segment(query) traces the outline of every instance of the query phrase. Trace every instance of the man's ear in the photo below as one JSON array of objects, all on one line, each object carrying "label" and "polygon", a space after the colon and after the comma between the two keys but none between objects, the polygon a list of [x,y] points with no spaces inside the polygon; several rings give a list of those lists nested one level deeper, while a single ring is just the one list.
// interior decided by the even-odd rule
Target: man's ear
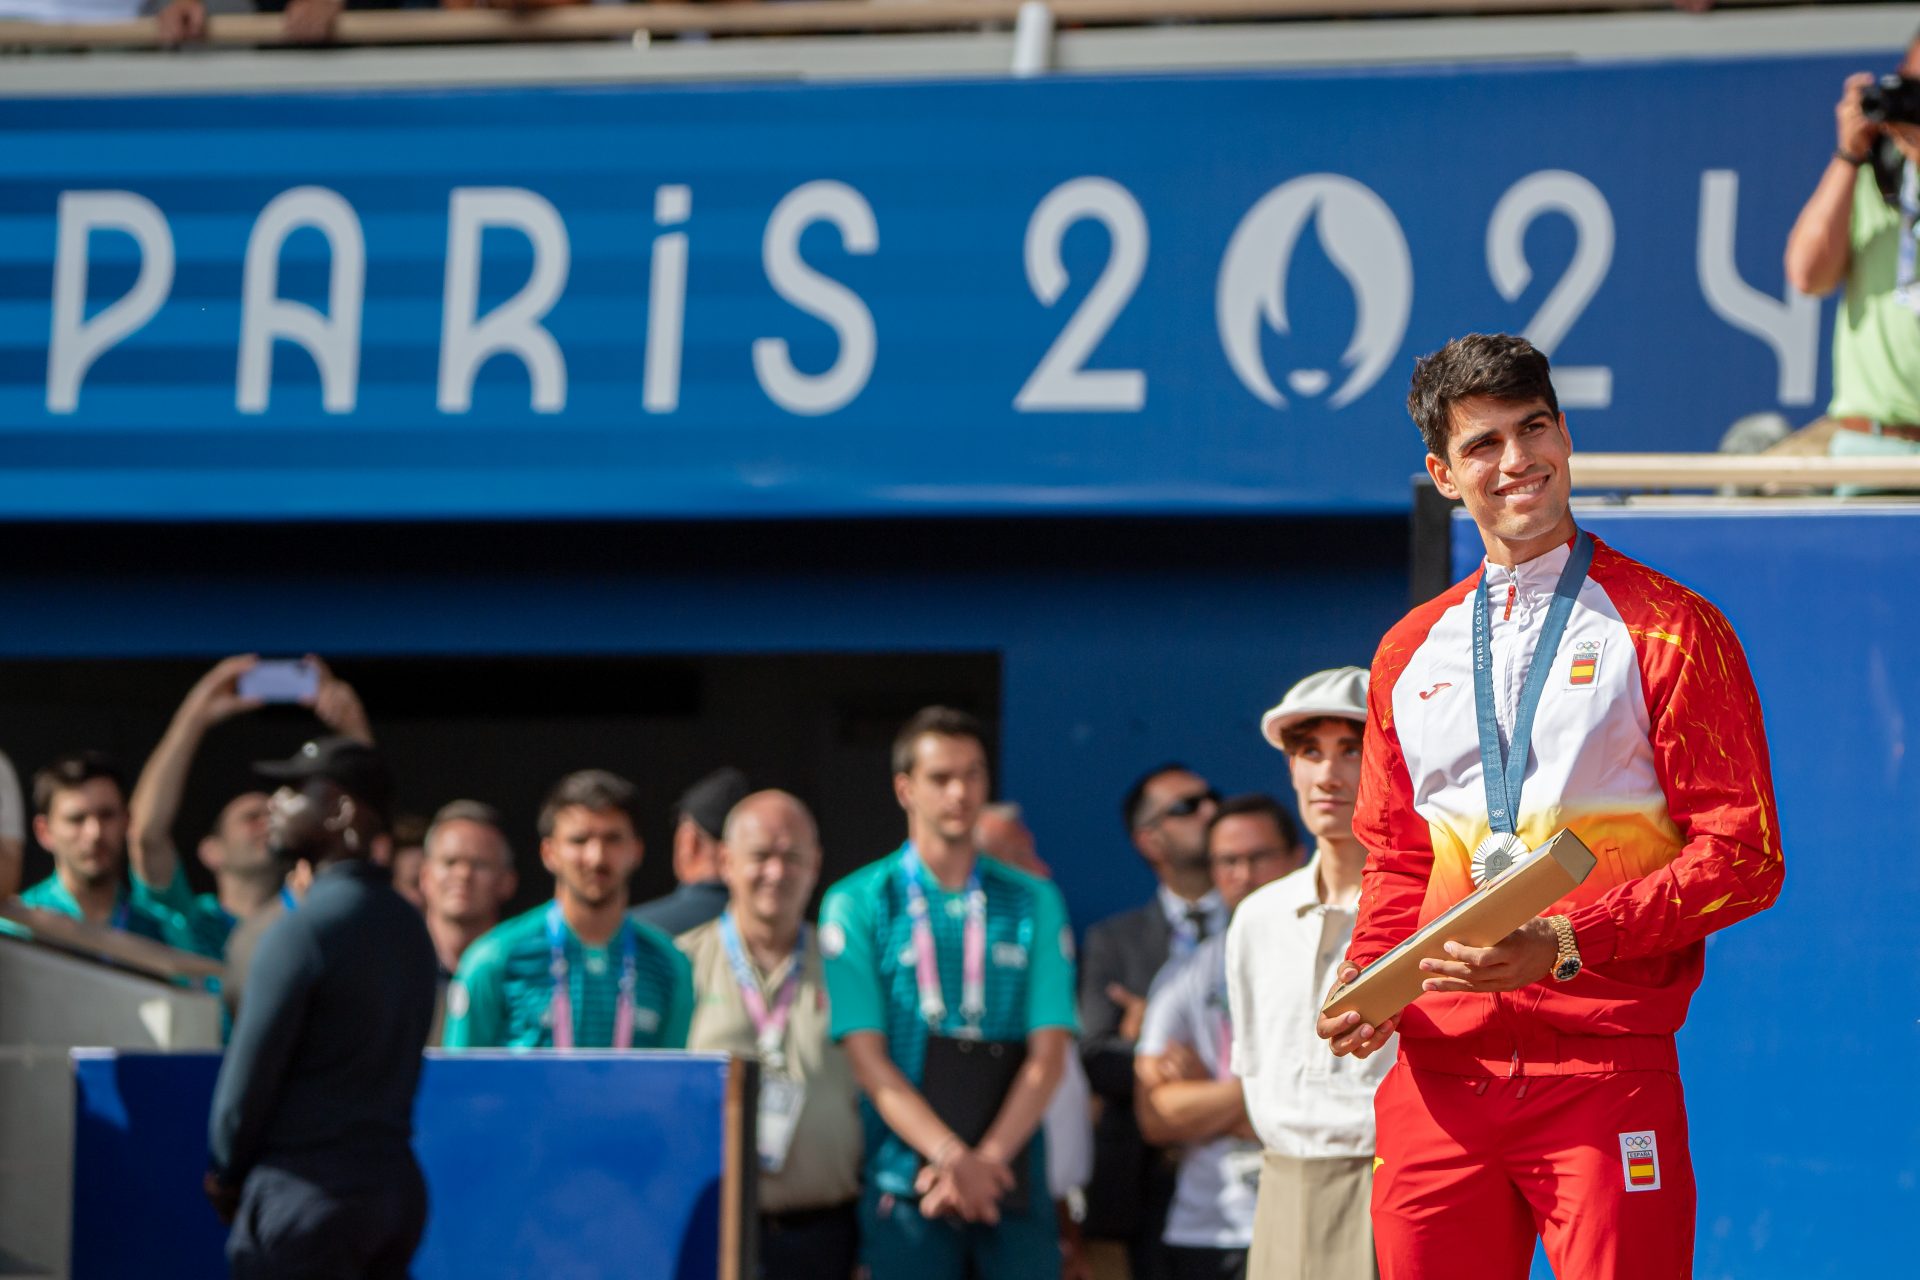
[{"label": "man's ear", "polygon": [[36,814],[32,821],[32,828],[36,841],[45,852],[52,853],[52,843],[50,839],[50,825],[46,814]]},{"label": "man's ear", "polygon": [[893,779],[894,791],[897,802],[903,811],[910,811],[910,792],[911,782],[910,775],[905,773],[896,773]]},{"label": "man's ear", "polygon": [[496,908],[503,908],[507,902],[511,901],[517,891],[518,885],[516,870],[508,869],[498,880]]},{"label": "man's ear", "polygon": [[202,865],[210,871],[217,873],[222,869],[225,849],[222,843],[213,836],[207,836],[202,838],[197,847],[197,856]]},{"label": "man's ear", "polygon": [[1443,459],[1429,452],[1425,459],[1426,469],[1437,491],[1448,500],[1459,501],[1461,496],[1453,481],[1449,464]]}]

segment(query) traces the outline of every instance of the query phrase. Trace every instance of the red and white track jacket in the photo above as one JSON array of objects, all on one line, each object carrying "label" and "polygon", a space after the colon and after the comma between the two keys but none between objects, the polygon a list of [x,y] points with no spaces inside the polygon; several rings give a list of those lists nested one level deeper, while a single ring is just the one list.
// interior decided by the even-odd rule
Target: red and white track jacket
[{"label": "red and white track jacket", "polygon": [[[1549,911],[1569,916],[1585,968],[1566,984],[1547,979],[1501,995],[1427,993],[1406,1009],[1400,1027],[1407,1061],[1440,1069],[1598,1070],[1670,1064],[1671,1042],[1703,973],[1705,935],[1772,905],[1783,880],[1782,851],[1760,708],[1743,652],[1724,616],[1703,597],[1596,541],[1594,561],[1576,600],[1537,711],[1516,831],[1533,848],[1566,825],[1594,851],[1598,864],[1584,884]],[[1374,659],[1355,831],[1370,852],[1349,960],[1363,966],[1472,891],[1471,852],[1489,834],[1474,702],[1471,633],[1474,575],[1406,616],[1384,639]],[[1564,546],[1510,570],[1482,563],[1488,580],[1496,717],[1505,742],[1557,580],[1571,550]],[[1592,1037],[1657,1037],[1649,1053],[1630,1053],[1628,1043]]]}]

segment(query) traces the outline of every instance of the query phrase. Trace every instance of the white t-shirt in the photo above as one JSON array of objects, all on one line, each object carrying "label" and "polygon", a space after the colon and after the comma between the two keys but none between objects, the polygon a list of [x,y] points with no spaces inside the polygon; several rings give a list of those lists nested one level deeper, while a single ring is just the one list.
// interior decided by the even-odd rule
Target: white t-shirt
[{"label": "white t-shirt", "polygon": [[1226,934],[1227,987],[1234,1031],[1231,1068],[1242,1080],[1249,1116],[1266,1149],[1295,1158],[1367,1156],[1375,1151],[1374,1092],[1396,1057],[1397,1039],[1365,1060],[1334,1056],[1315,1031],[1319,1011],[1333,986],[1353,932],[1355,909],[1331,907],[1321,903],[1317,861],[1257,890],[1240,904]]},{"label": "white t-shirt", "polygon": [[1064,1074],[1043,1117],[1050,1197],[1055,1200],[1065,1199],[1072,1191],[1086,1187],[1092,1177],[1093,1143],[1090,1103],[1090,1086],[1080,1061],[1078,1046],[1069,1046]]},{"label": "white t-shirt", "polygon": [[[1220,1138],[1188,1148],[1180,1160],[1175,1196],[1162,1237],[1166,1244],[1185,1247],[1242,1248],[1252,1242],[1261,1151],[1259,1144],[1232,1138]],[[1190,1047],[1217,1079],[1226,1077],[1231,1037],[1226,986],[1226,934],[1214,934],[1184,960],[1172,962],[1157,977],[1150,992],[1137,1052],[1150,1056],[1163,1053],[1175,1041]]]},{"label": "white t-shirt", "polygon": [[0,753],[0,838],[24,842],[25,832],[25,818],[23,797],[17,775],[9,759],[4,753]]}]

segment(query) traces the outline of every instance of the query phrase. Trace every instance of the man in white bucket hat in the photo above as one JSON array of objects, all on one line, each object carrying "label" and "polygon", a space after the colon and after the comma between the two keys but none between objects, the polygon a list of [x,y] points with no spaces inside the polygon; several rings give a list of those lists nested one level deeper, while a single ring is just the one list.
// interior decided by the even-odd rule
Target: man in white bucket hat
[{"label": "man in white bucket hat", "polygon": [[1392,1062],[1391,1049],[1366,1059],[1329,1056],[1315,1031],[1318,1012],[1336,979],[1353,931],[1366,851],[1352,832],[1366,718],[1367,670],[1350,666],[1317,672],[1296,683],[1261,719],[1263,736],[1286,755],[1299,813],[1316,849],[1310,863],[1250,895],[1235,913],[1227,935],[1228,992],[1233,1030],[1232,1067],[1242,1081],[1247,1110],[1263,1150],[1249,1274],[1263,1280],[1368,1280],[1376,1275],[1369,1210],[1375,1135],[1373,1093]]}]

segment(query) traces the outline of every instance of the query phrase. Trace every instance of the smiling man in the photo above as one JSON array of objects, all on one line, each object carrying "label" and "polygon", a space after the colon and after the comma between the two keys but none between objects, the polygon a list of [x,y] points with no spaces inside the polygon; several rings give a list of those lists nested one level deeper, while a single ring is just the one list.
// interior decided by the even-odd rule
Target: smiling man
[{"label": "smiling man", "polygon": [[665,934],[628,916],[629,881],[644,853],[636,828],[637,794],[631,782],[603,770],[584,770],[564,777],[549,794],[539,816],[541,862],[555,878],[554,900],[498,926],[466,949],[449,989],[443,1042],[446,1048],[648,1049],[685,1047],[693,1000],[689,964]]},{"label": "smiling man", "polygon": [[1354,830],[1369,854],[1344,980],[1565,825],[1593,849],[1599,864],[1580,888],[1492,948],[1448,944],[1449,959],[1426,961],[1425,992],[1396,1018],[1371,1027],[1352,1014],[1318,1020],[1335,1054],[1369,1055],[1400,1031],[1399,1059],[1376,1094],[1378,1145],[1372,1208],[1380,1268],[1386,1279],[1524,1278],[1538,1234],[1559,1276],[1660,1278],[1690,1275],[1696,1200],[1674,1038],[1703,974],[1706,935],[1772,905],[1784,872],[1760,707],[1740,645],[1722,615],[1700,596],[1605,546],[1577,527],[1570,506],[1570,437],[1542,354],[1519,337],[1470,335],[1417,362],[1409,401],[1438,491],[1465,504],[1486,546],[1483,567],[1390,630],[1374,658]]}]

